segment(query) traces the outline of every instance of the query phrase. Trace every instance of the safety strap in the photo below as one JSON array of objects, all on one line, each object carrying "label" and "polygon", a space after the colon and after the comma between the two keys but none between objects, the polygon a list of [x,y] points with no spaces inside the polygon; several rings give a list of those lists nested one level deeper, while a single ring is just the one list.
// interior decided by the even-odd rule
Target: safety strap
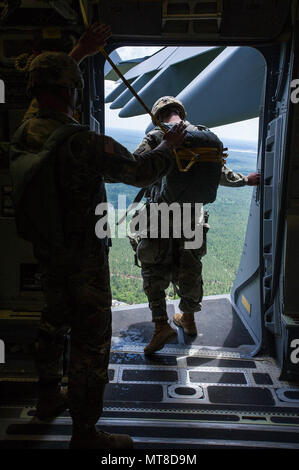
[{"label": "safety strap", "polygon": [[[186,148],[178,149],[178,155],[181,160],[190,160],[190,152],[196,161],[194,162],[211,162],[215,163],[226,162],[222,159],[225,154],[220,154],[218,148],[205,148],[199,147],[197,148],[193,148],[192,151]],[[147,188],[142,188],[137,194],[132,204],[121,218],[116,225],[120,225],[127,216],[135,206],[135,205],[139,203],[143,197],[145,193]],[[188,171],[187,167],[180,171]],[[227,150],[226,147],[223,151]],[[190,169],[190,162],[189,167]]]},{"label": "safety strap", "polygon": [[[203,162],[222,163],[223,166],[226,162],[225,158],[227,157],[227,153],[223,153],[229,149],[225,148],[221,151],[217,148],[206,148],[202,147],[189,149],[184,147],[177,150],[177,162],[179,170],[184,172],[188,171],[193,164],[197,162]],[[181,160],[189,160],[190,162],[184,169],[181,164]]]}]

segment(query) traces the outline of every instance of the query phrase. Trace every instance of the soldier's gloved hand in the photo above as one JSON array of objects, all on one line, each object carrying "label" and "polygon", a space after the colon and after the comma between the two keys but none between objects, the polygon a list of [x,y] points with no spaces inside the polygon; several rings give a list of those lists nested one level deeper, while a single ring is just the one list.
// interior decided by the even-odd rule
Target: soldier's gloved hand
[{"label": "soldier's gloved hand", "polygon": [[256,186],[260,184],[260,173],[255,172],[250,174],[247,177],[248,180],[247,185],[252,186]]},{"label": "soldier's gloved hand", "polygon": [[171,129],[166,132],[163,138],[163,140],[175,148],[180,146],[183,142],[186,132],[185,127],[186,129],[186,125],[182,120],[179,124],[175,124]]},{"label": "soldier's gloved hand", "polygon": [[104,46],[106,41],[111,35],[111,27],[108,25],[98,23],[94,23],[79,39],[78,45],[82,50],[84,52],[85,56],[97,54],[99,47]]},{"label": "soldier's gloved hand", "polygon": [[94,55],[99,52],[99,47],[104,46],[106,41],[111,35],[111,30],[110,26],[104,24],[94,23],[80,38],[78,42],[74,47],[69,54],[78,64],[88,56]]}]

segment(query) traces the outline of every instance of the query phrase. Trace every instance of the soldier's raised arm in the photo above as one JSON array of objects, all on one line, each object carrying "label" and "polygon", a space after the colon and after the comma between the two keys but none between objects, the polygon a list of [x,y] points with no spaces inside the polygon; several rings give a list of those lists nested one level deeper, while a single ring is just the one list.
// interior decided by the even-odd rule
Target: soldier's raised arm
[{"label": "soldier's raised arm", "polygon": [[93,132],[88,132],[88,140],[85,133],[79,134],[73,139],[72,148],[75,153],[81,156],[82,160],[86,159],[86,164],[94,168],[94,171],[102,174],[106,182],[114,183],[121,182],[139,187],[146,187],[167,173],[173,166],[175,161],[173,149],[181,145],[185,135],[185,125],[181,122],[166,133],[161,143],[154,150],[150,150],[140,155],[134,155],[118,142],[112,138],[104,135],[99,135]]},{"label": "soldier's raised arm", "polygon": [[108,25],[98,23],[94,23],[87,31],[83,33],[76,44],[70,52],[69,55],[79,64],[87,57],[97,54],[99,52],[99,48],[105,45],[106,41],[111,35],[111,27]]}]

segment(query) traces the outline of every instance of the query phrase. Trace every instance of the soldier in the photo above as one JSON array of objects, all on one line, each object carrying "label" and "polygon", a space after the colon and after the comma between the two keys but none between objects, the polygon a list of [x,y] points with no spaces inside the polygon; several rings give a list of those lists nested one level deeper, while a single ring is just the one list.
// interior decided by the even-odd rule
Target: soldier
[{"label": "soldier", "polygon": [[[165,291],[172,280],[180,297],[179,309],[184,313],[175,313],[173,320],[175,325],[182,328],[187,335],[197,335],[197,330],[194,318],[194,312],[200,311],[203,294],[202,267],[201,259],[206,253],[206,235],[209,228],[207,221],[208,217],[205,212],[205,222],[203,226],[203,243],[200,249],[184,249],[185,238],[153,239],[148,238],[140,241],[137,251],[141,264],[144,290],[148,298],[155,328],[153,336],[149,344],[144,349],[145,354],[151,354],[159,350],[176,336],[177,332],[169,325],[166,308]],[[199,202],[203,203],[212,202],[216,199],[217,188],[219,183],[224,186],[238,187],[246,185],[259,185],[260,176],[257,172],[246,176],[234,172],[224,165],[218,176],[218,182],[216,173],[212,174],[212,179],[206,172],[208,167],[202,167],[199,171],[194,168],[197,164],[186,173],[180,173],[177,169],[173,169],[163,180],[147,189],[146,194],[149,202]],[[199,147],[212,146],[221,148],[221,143],[217,137],[204,126],[195,126],[186,121],[186,112],[182,103],[174,97],[166,96],[161,98],[153,105],[152,112],[165,126],[171,126],[180,122],[184,121],[186,125],[187,136],[198,136]],[[155,148],[161,141],[163,134],[158,126],[148,133],[134,153],[135,157]],[[196,179],[192,177],[192,171],[197,171]]]},{"label": "soldier", "polygon": [[[111,337],[111,298],[107,240],[98,238],[95,233],[95,226],[98,219],[95,215],[95,207],[106,200],[104,181],[125,183],[141,187],[149,185],[166,173],[173,165],[173,148],[181,144],[184,137],[184,124],[179,124],[168,132],[162,142],[154,150],[135,157],[125,148],[112,138],[92,132],[85,126],[81,126],[73,117],[76,104],[77,90],[83,88],[83,78],[79,67],[73,58],[62,52],[44,52],[32,61],[29,71],[28,92],[38,101],[34,112],[28,116],[15,134],[10,147],[10,158],[16,221],[19,234],[33,243],[34,253],[42,268],[42,286],[46,303],[39,325],[35,356],[39,379],[39,392],[36,417],[42,420],[52,419],[68,407],[73,421],[73,428],[70,448],[131,448],[134,444],[128,435],[108,434],[96,429],[96,424],[102,412],[105,385],[108,381],[108,367]],[[62,359],[64,344],[64,336],[71,329],[71,343],[67,402],[61,391]]]}]

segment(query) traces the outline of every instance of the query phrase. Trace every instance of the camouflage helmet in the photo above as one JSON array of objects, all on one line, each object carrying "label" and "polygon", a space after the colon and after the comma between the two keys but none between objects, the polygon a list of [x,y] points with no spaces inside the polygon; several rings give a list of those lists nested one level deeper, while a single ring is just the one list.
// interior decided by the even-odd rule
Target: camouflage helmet
[{"label": "camouflage helmet", "polygon": [[179,115],[183,121],[186,117],[186,113],[185,109],[183,105],[179,100],[174,97],[170,96],[164,96],[160,98],[159,98],[154,104],[152,108],[152,113],[155,117],[159,118],[159,114],[163,111],[170,107],[174,107],[178,109]]},{"label": "camouflage helmet", "polygon": [[34,58],[29,67],[29,78],[27,86],[27,91],[30,92],[33,88],[37,87],[58,86],[70,88],[76,88],[80,89],[84,87],[84,83],[81,71],[78,65],[73,58],[63,52],[51,52],[43,52],[35,58]]}]

